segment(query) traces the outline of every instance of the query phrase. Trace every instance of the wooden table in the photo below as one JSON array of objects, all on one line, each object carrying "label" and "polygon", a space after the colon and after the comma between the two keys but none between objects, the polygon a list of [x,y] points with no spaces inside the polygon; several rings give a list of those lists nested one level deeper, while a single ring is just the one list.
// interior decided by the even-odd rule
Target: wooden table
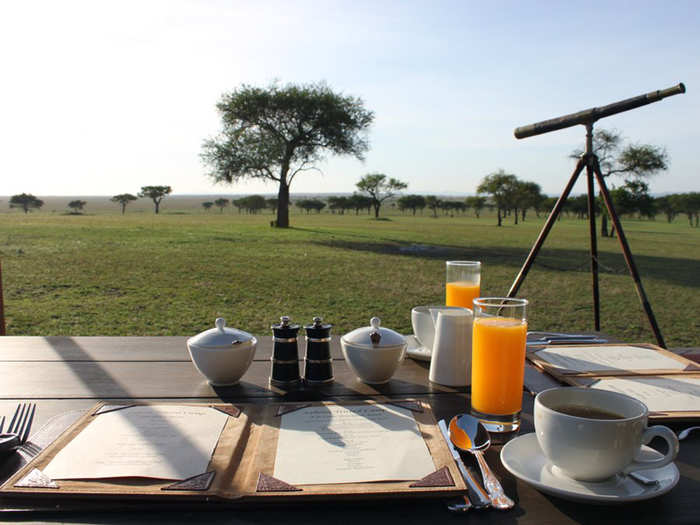
[{"label": "wooden table", "polygon": [[[214,401],[266,403],[276,401],[369,398],[381,396],[420,398],[430,401],[436,418],[446,418],[468,409],[469,397],[467,390],[431,384],[427,381],[428,363],[406,359],[390,383],[380,386],[371,386],[358,382],[342,358],[337,337],[332,342],[335,382],[320,389],[305,389],[286,393],[268,388],[272,346],[271,337],[261,337],[255,360],[239,385],[225,388],[211,387],[191,365],[183,337],[0,337],[0,414],[11,414],[18,401],[31,400],[38,404],[34,427],[36,431],[52,417],[71,411],[87,409],[99,400],[127,400]],[[261,508],[214,510],[204,508],[165,508],[161,505],[145,504],[125,506],[116,502],[74,509],[64,500],[53,500],[50,505],[19,513],[13,501],[0,500],[0,521],[104,523],[142,522],[159,523],[278,523],[289,520],[310,524],[334,522],[351,523],[433,523],[437,519],[468,521],[472,523],[519,523],[524,524],[633,522],[638,523],[700,523],[700,439],[692,438],[683,442],[676,463],[681,473],[681,480],[674,490],[662,497],[635,504],[603,507],[578,504],[545,495],[512,477],[499,463],[499,446],[488,450],[487,457],[507,492],[518,503],[511,511],[472,511],[464,515],[449,514],[441,500],[411,500],[351,503],[319,503]],[[524,391],[523,433],[533,432],[532,416],[533,396]],[[528,368],[526,383],[546,385],[551,379]],[[476,466],[466,458],[470,470]],[[300,356],[305,351],[300,342]],[[676,429],[686,425],[670,425]]]}]

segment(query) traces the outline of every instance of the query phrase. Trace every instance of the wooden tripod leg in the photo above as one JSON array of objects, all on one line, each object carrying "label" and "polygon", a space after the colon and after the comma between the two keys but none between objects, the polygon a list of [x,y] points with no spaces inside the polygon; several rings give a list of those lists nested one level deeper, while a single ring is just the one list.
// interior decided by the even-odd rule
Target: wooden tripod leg
[{"label": "wooden tripod leg", "polygon": [[592,284],[594,315],[594,327],[595,331],[600,331],[600,309],[598,259],[595,211],[595,197],[593,181],[594,179],[594,168],[595,162],[592,156],[590,156],[587,165],[587,189],[588,193],[587,197],[589,221],[590,253],[591,262]]},{"label": "wooden tripod leg", "polygon": [[1,260],[0,263],[0,336],[6,335],[6,329],[4,313],[3,288],[2,287],[2,275]]},{"label": "wooden tripod leg", "polygon": [[512,285],[506,297],[515,297],[519,289],[554,223],[559,215],[562,207],[584,167],[586,166],[586,156],[582,156],[579,160],[575,169],[568,183],[552,210],[528,256]]},{"label": "wooden tripod leg", "polygon": [[630,249],[619,218],[614,208],[613,203],[605,183],[597,159],[595,159],[593,169],[606,207],[617,233],[626,263],[634,282],[637,293],[650,324],[658,344],[661,348],[666,348],[664,340],[645,292]]}]

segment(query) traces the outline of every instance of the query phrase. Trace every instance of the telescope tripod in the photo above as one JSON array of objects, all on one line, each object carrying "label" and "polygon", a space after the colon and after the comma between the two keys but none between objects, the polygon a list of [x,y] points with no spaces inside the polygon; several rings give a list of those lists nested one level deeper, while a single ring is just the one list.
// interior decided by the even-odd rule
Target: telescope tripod
[{"label": "telescope tripod", "polygon": [[618,237],[627,266],[634,282],[637,293],[659,346],[666,349],[664,340],[643,287],[625,235],[600,169],[599,160],[593,149],[593,121],[586,124],[586,150],[579,160],[569,181],[555,205],[510,289],[507,297],[514,297],[517,293],[554,223],[560,214],[563,205],[582,171],[586,168],[587,178],[588,210],[590,237],[590,253],[595,330],[600,332],[600,307],[598,269],[598,258],[595,213],[594,175],[597,181],[604,203]]}]

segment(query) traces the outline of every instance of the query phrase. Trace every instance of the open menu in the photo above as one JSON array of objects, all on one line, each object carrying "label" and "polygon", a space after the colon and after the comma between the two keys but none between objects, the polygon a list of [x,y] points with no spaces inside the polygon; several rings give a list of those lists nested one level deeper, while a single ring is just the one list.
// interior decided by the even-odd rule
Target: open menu
[{"label": "open menu", "polygon": [[691,419],[700,418],[700,365],[683,357],[651,344],[606,344],[602,345],[554,345],[538,348],[528,354],[528,359],[535,365],[563,382],[573,385],[610,390],[626,394],[639,399],[648,406],[651,418],[668,419]]},{"label": "open menu", "polygon": [[260,498],[279,499],[355,498],[382,495],[443,496],[467,490],[464,482],[441,435],[428,404],[411,400],[390,402],[360,401],[344,404],[326,403],[247,405],[159,404],[115,405],[99,404],[0,488],[2,496],[39,497],[80,496],[90,498],[110,497],[167,499],[256,501]]}]

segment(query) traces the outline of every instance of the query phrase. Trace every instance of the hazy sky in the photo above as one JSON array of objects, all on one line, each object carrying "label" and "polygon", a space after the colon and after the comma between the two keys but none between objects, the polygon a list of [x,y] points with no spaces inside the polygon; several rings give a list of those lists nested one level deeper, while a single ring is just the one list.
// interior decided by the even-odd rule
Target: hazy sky
[{"label": "hazy sky", "polygon": [[684,83],[688,93],[602,120],[597,126],[618,129],[631,142],[665,145],[671,160],[669,171],[651,180],[652,192],[700,191],[700,98],[700,3],[696,1],[522,1],[506,2],[458,1],[207,1],[203,0],[35,1],[0,0],[0,195],[28,192],[37,195],[109,195],[138,192],[142,185],[171,185],[175,193],[273,193],[275,185],[256,182],[226,186],[212,184],[199,157],[202,141],[217,134],[220,121],[214,106],[223,93],[246,84],[327,82],[334,90],[361,98],[376,117],[369,135],[371,148],[364,163],[350,158],[332,158],[320,166],[324,173],[308,172],[296,178],[291,192],[351,192],[364,173],[381,172],[408,182],[410,193],[472,193],[483,176],[500,168],[540,184],[546,193],[559,194],[574,167],[567,155],[585,140],[582,126],[521,140],[513,138],[513,128]]}]

